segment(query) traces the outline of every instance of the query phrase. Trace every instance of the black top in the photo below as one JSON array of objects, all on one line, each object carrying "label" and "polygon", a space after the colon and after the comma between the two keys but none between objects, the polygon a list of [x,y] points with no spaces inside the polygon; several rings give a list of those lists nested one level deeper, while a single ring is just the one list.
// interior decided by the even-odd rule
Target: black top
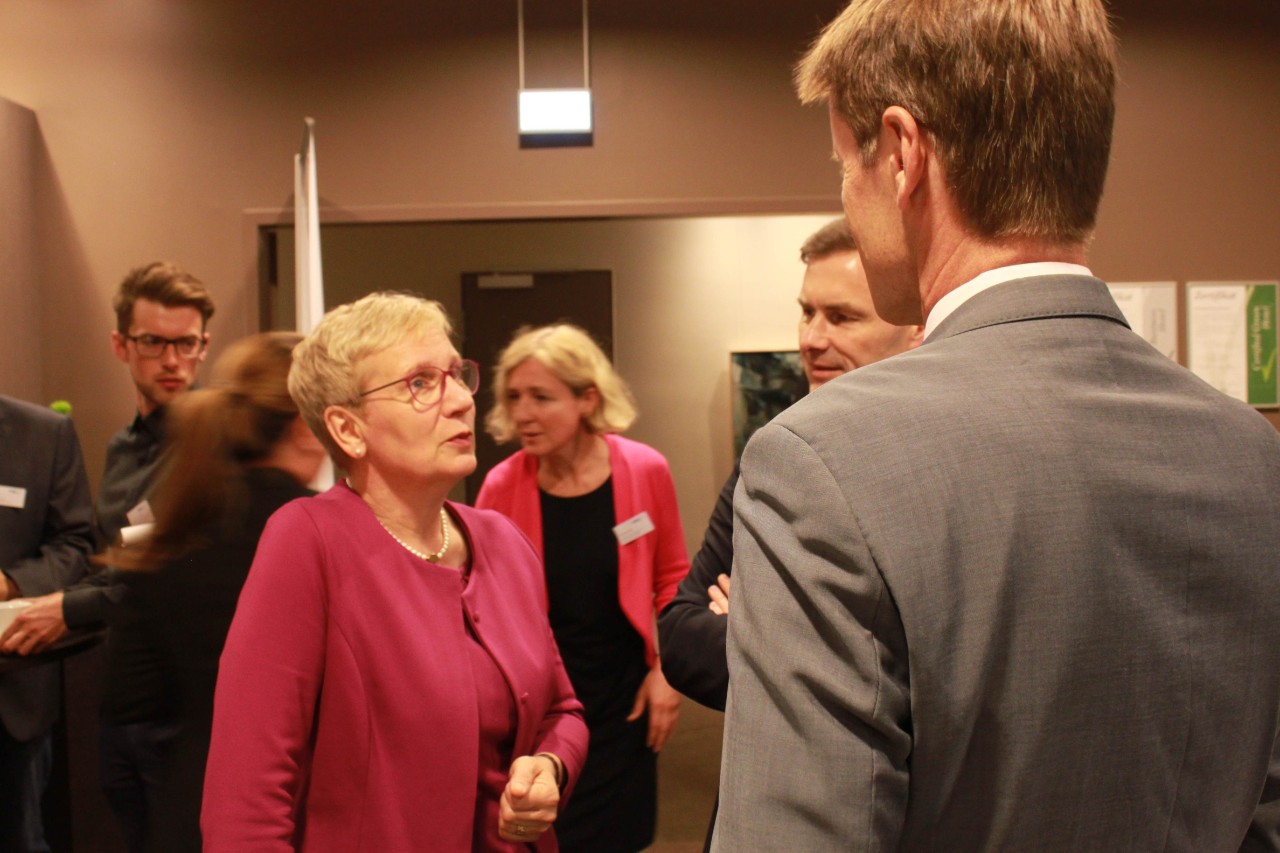
[{"label": "black top", "polygon": [[160,797],[153,849],[160,851],[200,851],[199,819],[204,771],[209,745],[218,663],[240,592],[249,571],[261,533],[269,517],[285,503],[313,493],[282,470],[257,467],[246,472],[247,498],[229,517],[209,524],[205,532],[207,544],[154,572],[125,573],[129,592],[121,607],[140,642],[156,658],[167,677],[166,694],[151,705],[164,708],[182,724],[167,760],[165,780]]},{"label": "black top", "polygon": [[[105,469],[98,496],[95,522],[98,551],[114,544],[121,529],[128,525],[127,513],[138,505],[149,492],[162,449],[164,437],[164,407],[158,407],[147,416],[136,415],[134,420],[112,437],[107,448]],[[99,626],[111,617],[110,611],[123,595],[123,590],[113,569],[104,569],[64,591],[63,616],[70,629]]]},{"label": "black top", "polygon": [[622,613],[619,599],[618,546],[612,531],[615,521],[612,483],[610,479],[587,495],[566,498],[540,493],[546,579],[549,601],[549,619],[568,674],[585,711],[584,715],[589,727],[610,709],[625,702],[628,714],[635,695],[618,697],[632,679],[622,661],[645,660],[643,640]]},{"label": "black top", "polygon": [[708,609],[709,601],[708,588],[715,585],[719,574],[731,575],[733,556],[733,495],[739,476],[739,468],[736,462],[733,471],[721,490],[708,523],[703,543],[692,561],[690,570],[679,586],[676,595],[659,616],[658,625],[663,671],[668,681],[674,688],[698,702],[713,709],[723,711],[727,700],[728,673],[726,655],[727,618]]},{"label": "black top", "polygon": [[612,532],[616,519],[611,479],[586,495],[564,498],[541,493],[543,548],[552,627],[571,683],[582,705],[590,734],[589,751],[571,800],[555,822],[561,853],[632,853],[648,846],[653,840],[656,811],[656,756],[646,747],[647,715],[628,723],[627,718],[648,671],[644,640],[623,614],[619,600],[618,543]]},{"label": "black top", "polygon": [[[126,585],[117,569],[107,567],[64,592],[63,614],[69,628],[74,629],[108,624],[106,688],[101,713],[106,720],[118,724],[169,720],[174,714],[162,664],[136,624],[136,614],[125,608]],[[100,548],[115,544],[121,529],[130,524],[127,514],[149,494],[164,442],[164,407],[158,407],[146,416],[136,415],[132,423],[113,436],[108,445],[105,470],[98,497],[96,524]]]},{"label": "black top", "polygon": [[105,469],[97,501],[97,523],[101,548],[113,545],[120,530],[129,525],[127,513],[139,504],[149,492],[156,466],[159,461],[164,439],[165,407],[157,407],[147,417],[137,414],[132,422],[112,437],[107,448]]}]

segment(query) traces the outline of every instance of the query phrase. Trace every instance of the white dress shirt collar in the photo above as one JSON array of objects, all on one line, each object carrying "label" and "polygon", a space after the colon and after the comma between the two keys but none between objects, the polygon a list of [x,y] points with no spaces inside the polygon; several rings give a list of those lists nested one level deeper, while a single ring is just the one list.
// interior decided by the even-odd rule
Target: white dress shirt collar
[{"label": "white dress shirt collar", "polygon": [[924,335],[926,341],[934,330],[961,305],[979,293],[993,286],[1017,279],[1050,275],[1093,275],[1087,267],[1076,264],[1057,262],[1036,262],[1005,266],[986,271],[946,294],[935,304],[926,321]]}]

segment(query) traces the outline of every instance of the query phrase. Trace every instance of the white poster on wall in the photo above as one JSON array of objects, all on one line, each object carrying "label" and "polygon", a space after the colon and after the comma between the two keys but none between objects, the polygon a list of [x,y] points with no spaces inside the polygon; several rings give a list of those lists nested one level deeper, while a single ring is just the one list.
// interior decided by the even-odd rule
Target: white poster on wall
[{"label": "white poster on wall", "polygon": [[1121,282],[1108,284],[1112,295],[1132,329],[1161,352],[1174,361],[1179,361],[1179,349],[1177,303],[1177,282]]}]

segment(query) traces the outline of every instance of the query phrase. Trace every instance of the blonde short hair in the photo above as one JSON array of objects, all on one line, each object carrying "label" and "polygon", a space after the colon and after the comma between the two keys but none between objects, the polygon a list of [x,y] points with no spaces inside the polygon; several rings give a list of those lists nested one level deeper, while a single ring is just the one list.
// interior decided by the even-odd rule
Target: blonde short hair
[{"label": "blonde short hair", "polygon": [[527,359],[534,358],[566,385],[577,397],[593,386],[599,393],[600,403],[585,421],[587,429],[595,434],[624,432],[635,420],[637,413],[635,401],[626,383],[616,372],[605,354],[586,332],[574,325],[559,324],[537,328],[523,327],[500,355],[495,366],[494,403],[485,420],[486,429],[499,444],[514,440],[516,432],[506,401],[507,382],[511,372]]},{"label": "blonde short hair", "polygon": [[403,342],[410,334],[432,329],[450,335],[452,330],[448,317],[438,302],[407,293],[377,292],[329,311],[312,332],[296,346],[288,379],[288,390],[308,426],[325,447],[336,465],[346,469],[351,461],[330,436],[324,418],[325,410],[334,405],[357,407],[360,402],[359,377],[355,374],[358,363],[370,355]]}]

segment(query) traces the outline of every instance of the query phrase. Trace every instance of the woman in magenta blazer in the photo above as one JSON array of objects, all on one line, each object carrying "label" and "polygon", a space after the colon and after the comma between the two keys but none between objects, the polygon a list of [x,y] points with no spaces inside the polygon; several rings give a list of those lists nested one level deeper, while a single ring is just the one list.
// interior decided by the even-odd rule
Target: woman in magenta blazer
[{"label": "woman in magenta blazer", "polygon": [[439,304],[404,294],[375,294],[332,311],[296,349],[288,386],[303,416],[347,477],[321,496],[287,503],[268,523],[238,605],[220,664],[202,818],[206,852],[337,851],[556,851],[553,822],[585,759],[587,732],[549,628],[540,562],[530,542],[502,515],[448,503],[445,496],[475,466],[473,426],[478,367],[458,357]]},{"label": "woman in magenta blazer", "polygon": [[499,358],[495,381],[495,406],[486,419],[489,431],[501,442],[518,439],[522,449],[489,472],[475,504],[500,511],[518,523],[544,561],[551,624],[591,732],[589,756],[571,803],[556,826],[565,853],[633,853],[652,843],[656,811],[656,757],[677,722],[679,697],[663,676],[654,638],[655,614],[671,600],[689,565],[673,484],[665,459],[650,447],[618,436],[635,420],[635,408],[629,392],[600,349],[585,332],[573,326],[560,325],[520,332]]}]

